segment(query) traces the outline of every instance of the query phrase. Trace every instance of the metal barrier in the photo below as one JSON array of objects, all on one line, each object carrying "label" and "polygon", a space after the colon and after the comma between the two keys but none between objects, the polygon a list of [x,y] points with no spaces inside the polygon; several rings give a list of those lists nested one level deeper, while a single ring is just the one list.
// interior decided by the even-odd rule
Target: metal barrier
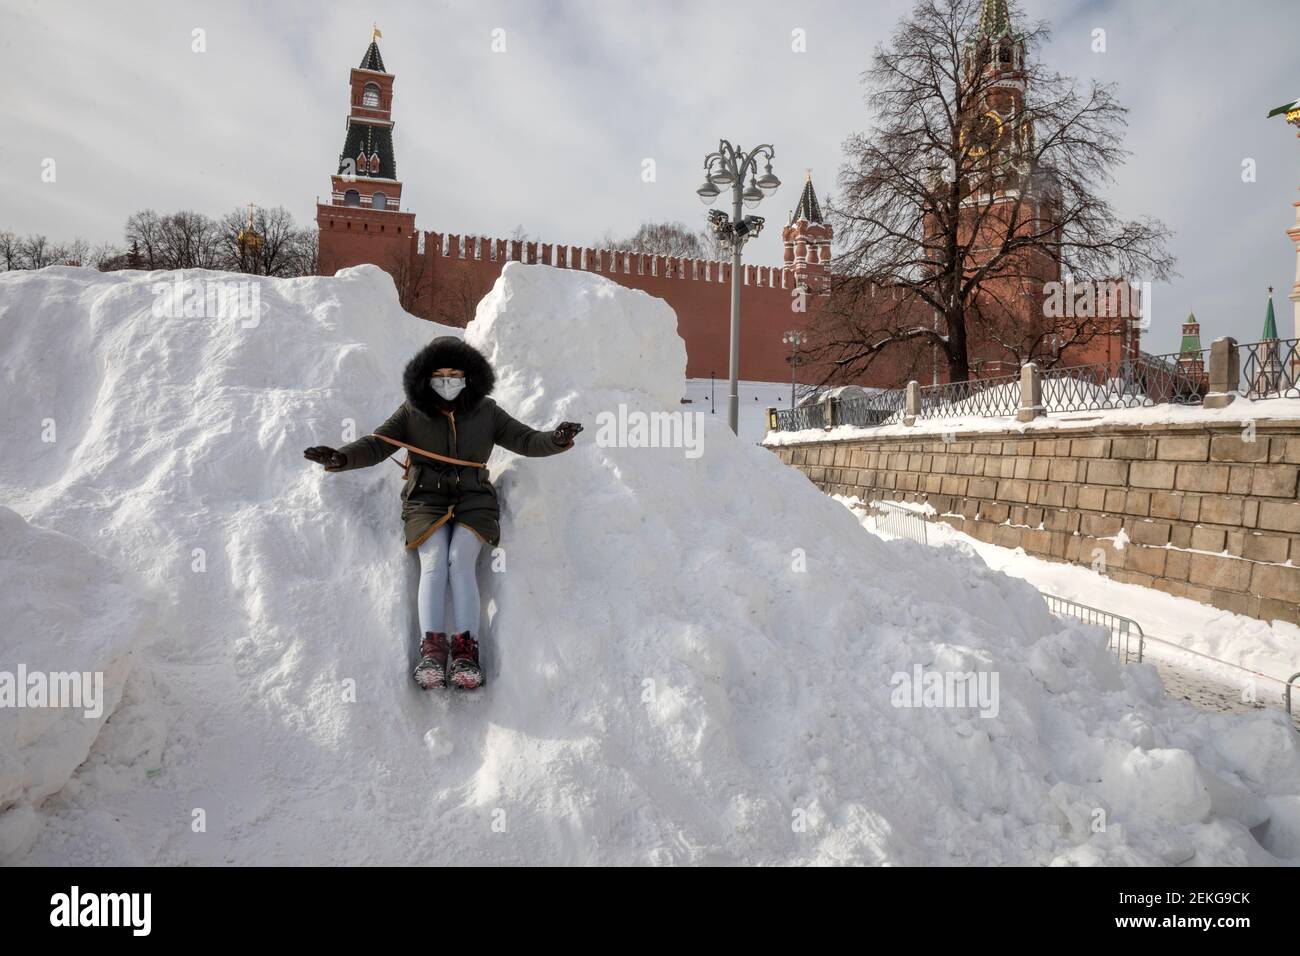
[{"label": "metal barrier", "polygon": [[1207,389],[1207,376],[1196,370],[1208,368],[1209,349],[1197,353],[1154,355],[1142,352],[1137,359],[1127,359],[1117,364],[1100,364],[1046,369],[1042,373],[1042,401],[1046,413],[1121,409],[1162,404],[1187,405],[1201,404]]},{"label": "metal barrier", "polygon": [[823,428],[829,424],[828,417],[828,403],[821,402],[807,404],[787,409],[781,409],[776,412],[776,431],[799,431],[807,429]]},{"label": "metal barrier", "polygon": [[906,402],[906,389],[888,389],[855,398],[841,399],[839,403],[838,423],[867,427],[895,423],[901,420]]},{"label": "metal barrier", "polygon": [[1239,392],[1243,397],[1253,400],[1300,397],[1300,339],[1270,340],[1239,345],[1240,363],[1241,370]]},{"label": "metal barrier", "polygon": [[[1141,627],[1137,622],[1129,618],[1041,591],[1050,611],[1059,616],[1070,616],[1082,621],[1107,628],[1111,635],[1107,649],[1114,649],[1122,663],[1142,663],[1145,640],[1145,636]],[[1137,641],[1136,656],[1132,651],[1131,646],[1134,636]]]},{"label": "metal barrier", "polygon": [[870,506],[881,512],[872,516],[876,529],[896,537],[905,538],[928,546],[928,516],[923,513],[888,502],[875,502]]},{"label": "metal barrier", "polygon": [[[1192,352],[1155,355],[1144,352],[1116,363],[1047,368],[1040,371],[1042,411],[1048,414],[1081,411],[1099,411],[1163,405],[1201,405],[1209,389],[1210,348]],[[921,387],[917,419],[940,419],[962,417],[1016,417],[1021,405],[1020,376],[1002,376]],[[1239,357],[1240,372],[1226,388],[1252,401],[1280,398],[1300,398],[1300,339],[1279,339],[1232,345]],[[842,401],[838,422],[868,427],[902,421],[906,412],[906,389],[888,389],[863,398]],[[829,414],[824,402],[777,412],[776,429],[784,431],[823,427]]]},{"label": "metal barrier", "polygon": [[[1267,680],[1278,681],[1275,677],[1182,646],[1174,642],[1146,636],[1140,624],[1131,618],[1090,606],[1043,591],[1039,591],[1052,613],[1106,628],[1111,633],[1107,649],[1113,649],[1122,663],[1143,663],[1147,640],[1168,645],[1179,652],[1202,658]],[[869,506],[879,512],[872,515],[876,530],[927,545],[929,515],[892,502],[876,501]],[[1292,687],[1300,681],[1299,671],[1285,681],[1284,703],[1286,713],[1292,717]],[[1136,652],[1133,646],[1136,638]]]},{"label": "metal barrier", "polygon": [[1020,377],[1016,375],[992,378],[972,379],[966,381],[921,387],[920,391],[921,403],[918,419],[936,419],[958,417],[1014,417],[1020,408]]}]

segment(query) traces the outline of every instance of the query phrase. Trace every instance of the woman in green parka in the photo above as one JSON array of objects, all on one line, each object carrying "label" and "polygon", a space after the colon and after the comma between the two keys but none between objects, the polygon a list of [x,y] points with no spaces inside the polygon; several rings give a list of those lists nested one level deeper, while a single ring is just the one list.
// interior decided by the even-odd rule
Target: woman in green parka
[{"label": "woman in green parka", "polygon": [[[406,547],[417,550],[422,563],[417,606],[423,640],[414,677],[422,688],[456,686],[472,690],[483,683],[476,636],[479,627],[480,605],[475,566],[482,543],[496,547],[500,539],[500,513],[497,492],[490,482],[486,463],[495,445],[528,457],[550,456],[571,447],[581,425],[565,422],[549,432],[537,431],[515,420],[489,397],[496,378],[485,356],[458,338],[443,336],[432,341],[409,362],[402,377],[406,400],[374,433],[338,449],[319,445],[305,450],[305,457],[334,472],[374,466],[405,446],[409,451],[405,482],[401,495]],[[450,582],[455,630],[449,639],[443,629],[444,599]]]}]

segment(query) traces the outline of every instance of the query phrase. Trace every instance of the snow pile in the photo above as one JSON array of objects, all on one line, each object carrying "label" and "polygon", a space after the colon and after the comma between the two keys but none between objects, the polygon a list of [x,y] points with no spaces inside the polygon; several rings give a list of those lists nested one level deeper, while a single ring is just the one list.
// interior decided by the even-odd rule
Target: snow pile
[{"label": "snow pile", "polygon": [[36,805],[63,788],[86,758],[97,733],[119,702],[134,650],[144,638],[146,630],[157,625],[151,602],[103,560],[69,537],[31,527],[14,511],[0,506],[0,619],[4,626],[3,657],[0,664],[0,758],[0,861],[28,847],[39,826]]},{"label": "snow pile", "polygon": [[[632,442],[609,421],[682,411],[685,352],[666,304],[592,274],[509,263],[466,335],[497,363],[499,403],[536,427],[572,419],[588,426],[572,452],[531,461],[498,452],[491,464],[503,504],[503,549],[481,560],[487,688],[475,697],[421,694],[412,683],[414,560],[401,550],[396,467],[327,476],[303,463],[300,449],[371,429],[398,404],[403,362],[438,329],[402,314],[389,279],[370,266],[326,278],[260,281],[260,323],[152,316],[150,284],[173,277],[57,270],[0,276],[0,373],[16,400],[0,426],[0,494],[34,523],[75,536],[175,596],[177,624],[146,650],[74,785],[44,803],[45,827],[21,861],[160,863],[1265,863],[1300,852],[1300,747],[1280,715],[1210,716],[1165,700],[1150,667],[1117,665],[1099,631],[1054,620],[1031,587],[950,549],[932,550],[864,535],[852,515],[774,457],[704,416],[702,454]],[[908,680],[971,672],[996,694],[969,706],[899,690]],[[56,445],[41,447],[33,432],[49,416],[63,429]]]},{"label": "snow pile", "polygon": [[[1167,657],[1239,688],[1259,676],[1268,681],[1257,689],[1259,694],[1281,707],[1286,678],[1300,666],[1300,625],[1277,620],[1267,622],[1146,587],[1117,581],[1085,565],[1051,561],[1028,554],[1023,548],[1010,549],[985,542],[962,532],[941,519],[927,524],[927,544],[967,549],[992,568],[1029,581],[1041,591],[1132,618],[1140,624],[1147,638],[1146,654],[1152,658]],[[866,528],[885,537],[872,510],[886,507],[936,516],[938,511],[928,503],[887,500],[864,502],[859,498],[834,495],[833,499],[850,509]]]}]

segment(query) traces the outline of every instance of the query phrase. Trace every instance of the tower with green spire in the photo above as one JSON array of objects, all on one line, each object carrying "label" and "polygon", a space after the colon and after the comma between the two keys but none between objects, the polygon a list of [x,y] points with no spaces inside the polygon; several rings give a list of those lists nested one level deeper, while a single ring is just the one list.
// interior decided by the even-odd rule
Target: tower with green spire
[{"label": "tower with green spire", "polygon": [[1284,370],[1279,354],[1279,342],[1272,298],[1273,288],[1269,287],[1269,294],[1263,331],[1254,361],[1258,364],[1258,368],[1251,381],[1252,395],[1256,397],[1272,397],[1280,392],[1284,378]]},{"label": "tower with green spire", "polygon": [[1204,377],[1204,363],[1200,338],[1200,326],[1193,312],[1189,312],[1187,319],[1182,323],[1182,334],[1178,362],[1180,366],[1189,376]]},{"label": "tower with green spire", "polygon": [[1261,338],[1262,341],[1277,341],[1278,335],[1272,298],[1273,288],[1269,287],[1269,294],[1263,331]]},{"label": "tower with green spire", "polygon": [[1032,121],[1025,108],[1027,87],[1025,35],[1013,29],[1006,0],[983,0],[978,23],[966,40],[963,61],[964,81],[971,95],[968,114],[962,118],[963,144],[969,146],[970,154],[994,181],[980,186],[995,191],[1020,187],[1011,182],[1023,169],[1025,158],[1034,152],[1034,133]]},{"label": "tower with green spire", "polygon": [[1010,31],[1010,20],[1006,0],[984,0],[979,26],[978,35],[982,37],[998,37]]}]

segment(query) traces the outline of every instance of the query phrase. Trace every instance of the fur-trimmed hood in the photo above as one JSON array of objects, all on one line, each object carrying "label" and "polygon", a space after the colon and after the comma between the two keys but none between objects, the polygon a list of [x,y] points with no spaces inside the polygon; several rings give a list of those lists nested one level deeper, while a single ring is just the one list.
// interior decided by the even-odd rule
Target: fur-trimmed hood
[{"label": "fur-trimmed hood", "polygon": [[[411,405],[429,417],[437,418],[442,409],[470,411],[492,392],[495,384],[495,375],[487,359],[476,349],[460,339],[450,336],[440,336],[428,344],[409,361],[403,373],[403,385],[406,396]],[[440,368],[460,369],[466,376],[466,386],[453,403],[447,403],[437,396],[431,387],[430,379],[434,371]]]}]

